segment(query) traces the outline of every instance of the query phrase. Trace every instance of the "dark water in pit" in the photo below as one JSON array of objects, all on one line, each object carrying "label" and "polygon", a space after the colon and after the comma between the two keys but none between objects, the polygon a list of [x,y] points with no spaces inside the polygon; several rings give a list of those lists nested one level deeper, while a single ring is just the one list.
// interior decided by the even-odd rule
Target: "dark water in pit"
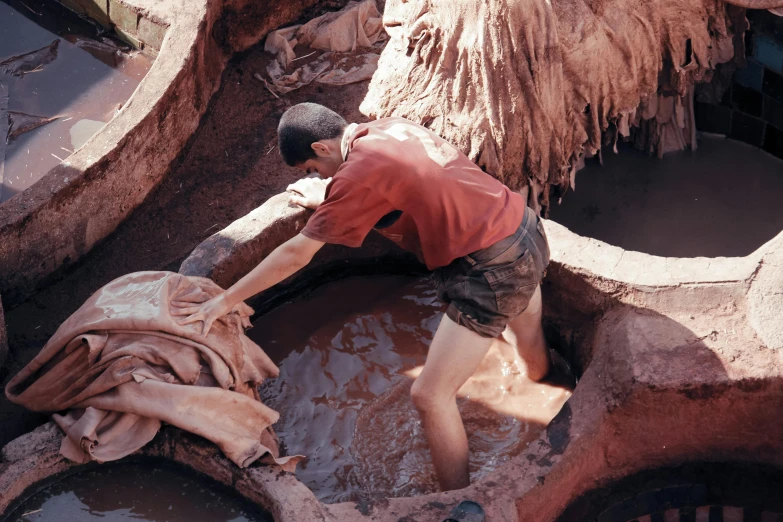
[{"label": "dark water in pit", "polygon": [[[0,203],[27,188],[67,157],[110,120],[131,95],[152,64],[150,59],[116,40],[100,35],[95,27],[52,0],[0,0],[0,61],[45,48],[57,40],[56,50],[40,52],[15,74],[0,67],[0,132],[4,145],[10,122],[3,114],[3,96],[7,93],[7,110],[24,114],[15,118],[7,145],[0,147],[0,185]],[[24,125],[54,117],[58,120],[14,136]]]},{"label": "dark water in pit", "polygon": [[[262,401],[282,414],[274,428],[288,454],[302,454],[309,457],[298,466],[297,475],[321,500],[329,503],[369,498],[418,495],[436,490],[436,482],[419,418],[409,398],[409,386],[420,370],[444,309],[429,278],[397,276],[372,276],[345,279],[320,287],[306,298],[284,305],[257,319],[249,334],[281,368],[281,377],[265,382],[261,389]],[[471,456],[471,480],[476,480],[523,450],[551,420],[571,394],[564,384],[533,384],[521,375],[521,362],[508,350],[492,349],[476,373],[460,391],[459,404],[468,434]]]},{"label": "dark water in pit", "polygon": [[562,204],[552,203],[550,218],[580,235],[592,237],[629,250],[670,257],[697,257],[746,256],[783,230],[783,205],[779,202],[783,190],[783,161],[761,150],[733,140],[702,136],[697,150],[672,153],[659,160],[629,147],[621,147],[619,155],[605,149],[601,167],[596,159],[590,159],[586,168],[576,173],[576,190],[567,192],[562,199]]},{"label": "dark water in pit", "polygon": [[2,520],[6,522],[112,522],[135,521],[168,522],[272,522],[271,516],[238,496],[230,494],[220,485],[210,480],[167,467],[157,467],[147,463],[108,465],[108,466],[71,475],[29,498],[12,513]]}]

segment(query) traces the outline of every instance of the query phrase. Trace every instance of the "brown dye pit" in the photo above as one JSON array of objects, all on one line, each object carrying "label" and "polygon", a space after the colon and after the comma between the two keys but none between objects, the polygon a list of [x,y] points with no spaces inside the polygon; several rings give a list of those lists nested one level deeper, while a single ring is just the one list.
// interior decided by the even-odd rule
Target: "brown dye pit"
[{"label": "brown dye pit", "polygon": [[[150,59],[120,42],[98,34],[94,26],[53,1],[31,0],[0,0],[0,136],[5,146],[0,145],[0,203],[27,188],[82,145],[111,119],[131,95],[150,67]],[[1,99],[7,96],[7,117]]]},{"label": "brown dye pit", "polygon": [[165,467],[139,463],[100,467],[92,471],[84,471],[67,477],[28,498],[5,518],[2,522],[61,522],[65,521],[94,522],[150,521],[157,522],[271,522],[273,518],[257,507],[231,493],[212,481]]},{"label": "brown dye pit", "polygon": [[779,194],[783,193],[783,161],[761,150],[736,141],[703,136],[696,151],[671,153],[659,159],[627,147],[621,147],[619,156],[604,149],[602,167],[595,158],[576,177],[576,190],[567,192],[563,197],[561,206],[553,203],[549,217],[580,235],[595,238],[626,249],[667,257],[697,257],[746,256],[783,230],[783,209],[779,201]]},{"label": "brown dye pit", "polygon": [[[307,298],[284,305],[257,319],[249,333],[281,368],[280,378],[268,380],[261,388],[262,401],[282,414],[274,428],[288,454],[304,454],[309,458],[300,464],[296,475],[323,501],[329,503],[383,497],[411,496],[436,491],[436,482],[421,424],[409,396],[410,384],[420,371],[444,309],[429,278],[394,276],[353,277],[318,288]],[[523,450],[541,432],[570,396],[567,376],[558,376],[548,383],[534,384],[522,377],[516,358],[493,347],[474,376],[461,388],[458,401],[469,438],[472,480],[476,480]]]}]

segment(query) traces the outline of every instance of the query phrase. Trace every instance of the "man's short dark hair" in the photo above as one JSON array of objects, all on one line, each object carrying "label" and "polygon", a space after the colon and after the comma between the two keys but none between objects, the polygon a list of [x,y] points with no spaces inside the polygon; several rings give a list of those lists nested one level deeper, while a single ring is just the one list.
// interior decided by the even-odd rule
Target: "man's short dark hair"
[{"label": "man's short dark hair", "polygon": [[292,166],[299,165],[317,156],[311,146],[314,142],[340,137],[347,126],[347,122],[340,115],[324,106],[314,103],[300,103],[290,108],[283,114],[278,127],[278,145],[281,156],[287,165]]}]

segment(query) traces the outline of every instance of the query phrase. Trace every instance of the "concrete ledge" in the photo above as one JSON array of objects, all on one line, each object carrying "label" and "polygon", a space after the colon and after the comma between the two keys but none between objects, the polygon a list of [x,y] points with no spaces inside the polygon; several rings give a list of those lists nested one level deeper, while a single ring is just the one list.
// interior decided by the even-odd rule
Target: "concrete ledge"
[{"label": "concrete ledge", "polygon": [[[743,258],[666,258],[622,249],[592,238],[580,237],[556,222],[547,220],[545,224],[552,251],[552,259],[562,262],[575,270],[590,272],[598,276],[626,284],[654,287],[672,287],[681,285],[747,281],[757,271],[761,258],[761,254],[776,238],[764,245],[755,253]],[[783,233],[777,237],[783,238]]]}]

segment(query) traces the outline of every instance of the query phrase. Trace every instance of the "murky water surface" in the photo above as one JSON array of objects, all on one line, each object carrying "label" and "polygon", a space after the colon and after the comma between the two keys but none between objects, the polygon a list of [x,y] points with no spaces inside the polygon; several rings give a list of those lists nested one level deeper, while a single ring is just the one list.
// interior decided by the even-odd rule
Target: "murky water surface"
[{"label": "murky water surface", "polygon": [[110,465],[70,476],[31,497],[6,518],[3,522],[112,522],[139,521],[162,522],[272,522],[272,517],[243,499],[229,494],[214,482],[167,467],[156,467],[150,464],[130,464]]},{"label": "murky water surface", "polygon": [[697,257],[746,256],[777,235],[783,228],[783,209],[779,196],[783,191],[783,161],[761,150],[737,141],[705,136],[700,139],[698,150],[672,153],[658,159],[626,146],[620,147],[620,155],[604,149],[602,167],[595,158],[588,160],[588,166],[576,174],[576,190],[565,194],[560,205],[553,201],[550,217],[578,234],[595,238],[626,249],[666,257]]},{"label": "murky water surface", "polygon": [[150,59],[115,39],[99,34],[98,29],[52,0],[0,0],[0,137],[0,203],[31,185],[83,144],[109,121],[129,98],[152,64]]},{"label": "murky water surface", "polygon": [[[328,503],[369,498],[418,495],[436,490],[436,480],[419,418],[409,398],[409,387],[420,370],[444,309],[429,278],[379,276],[344,279],[318,288],[309,297],[287,304],[259,318],[249,333],[281,367],[281,377],[267,381],[261,389],[263,402],[282,413],[274,428],[288,454],[305,454],[309,458],[301,463],[296,475],[322,500]],[[469,437],[472,481],[478,479],[524,449],[551,420],[571,394],[566,385],[554,383],[534,384],[523,377],[515,355],[492,349],[474,376],[460,391],[459,404]]]}]

